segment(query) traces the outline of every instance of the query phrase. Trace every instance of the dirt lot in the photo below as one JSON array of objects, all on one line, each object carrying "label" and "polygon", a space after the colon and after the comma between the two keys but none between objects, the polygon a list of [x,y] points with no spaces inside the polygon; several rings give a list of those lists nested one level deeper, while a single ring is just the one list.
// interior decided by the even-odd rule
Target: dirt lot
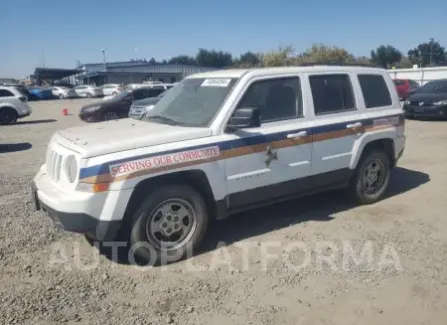
[{"label": "dirt lot", "polygon": [[[81,236],[58,231],[43,213],[35,212],[29,189],[30,181],[44,162],[46,146],[52,133],[58,129],[81,124],[76,113],[87,100],[32,102],[33,114],[16,125],[0,127],[0,324],[195,324],[414,324],[445,324],[447,317],[447,148],[447,122],[427,121],[407,121],[407,147],[403,158],[393,173],[388,198],[372,206],[354,207],[338,193],[330,193],[270,207],[237,216],[213,226],[205,243],[203,251],[191,258],[162,268],[140,267],[121,261],[115,262],[101,254]],[[72,116],[62,116],[61,108],[68,108]]]}]

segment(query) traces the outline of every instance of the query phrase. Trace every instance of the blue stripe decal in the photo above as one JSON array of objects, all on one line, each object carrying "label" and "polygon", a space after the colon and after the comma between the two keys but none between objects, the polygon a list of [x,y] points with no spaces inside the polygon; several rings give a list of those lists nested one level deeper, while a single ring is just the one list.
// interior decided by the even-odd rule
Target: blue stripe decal
[{"label": "blue stripe decal", "polygon": [[[241,147],[257,145],[286,139],[288,133],[295,133],[306,130],[308,135],[319,134],[346,129],[346,124],[351,122],[346,122],[320,126],[307,129],[304,128],[279,132],[265,135],[263,134],[231,140],[206,144],[190,147],[172,150],[137,156],[130,157],[119,160],[117,160],[102,164],[84,168],[81,169],[79,178],[81,179],[95,176],[109,173],[109,166],[115,164],[124,163],[129,161],[152,157],[160,155],[171,154],[188,150],[195,150],[212,146],[218,146],[221,152],[229,149],[233,149]],[[387,116],[361,120],[364,126],[372,125],[374,120],[382,118],[388,118],[396,116],[401,116],[401,114],[397,115]]]}]

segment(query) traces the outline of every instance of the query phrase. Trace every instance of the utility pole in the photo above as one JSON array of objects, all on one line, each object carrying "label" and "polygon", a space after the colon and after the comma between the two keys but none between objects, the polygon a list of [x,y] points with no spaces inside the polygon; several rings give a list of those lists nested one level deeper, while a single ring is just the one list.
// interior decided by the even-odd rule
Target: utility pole
[{"label": "utility pole", "polygon": [[105,49],[102,49],[103,58],[104,74],[105,72],[104,83],[108,82],[107,81],[107,73],[106,58]]},{"label": "utility pole", "polygon": [[434,39],[432,38],[430,38],[430,54],[429,65],[432,66],[432,61],[433,51],[433,47]]}]

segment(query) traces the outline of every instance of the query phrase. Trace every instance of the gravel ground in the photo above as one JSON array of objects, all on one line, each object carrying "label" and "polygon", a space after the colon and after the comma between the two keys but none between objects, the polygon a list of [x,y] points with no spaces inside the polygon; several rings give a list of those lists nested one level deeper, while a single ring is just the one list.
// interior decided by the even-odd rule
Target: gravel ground
[{"label": "gravel ground", "polygon": [[[140,267],[121,261],[115,262],[100,253],[80,236],[57,230],[43,213],[34,211],[29,189],[30,181],[44,161],[47,142],[54,130],[84,124],[76,116],[80,106],[91,100],[32,102],[33,114],[16,125],[0,127],[0,324],[202,324],[445,324],[447,317],[447,217],[447,167],[447,121],[407,121],[408,142],[404,156],[392,176],[390,190],[386,199],[372,206],[356,207],[351,205],[338,193],[329,193],[269,207],[235,216],[212,227],[201,252],[192,258],[162,268]],[[68,108],[73,115],[62,117],[61,108]]]}]

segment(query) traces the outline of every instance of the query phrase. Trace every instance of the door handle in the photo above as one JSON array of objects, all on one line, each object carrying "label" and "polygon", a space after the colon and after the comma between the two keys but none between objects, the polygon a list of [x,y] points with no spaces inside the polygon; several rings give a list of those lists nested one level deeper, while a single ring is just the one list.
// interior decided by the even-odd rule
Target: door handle
[{"label": "door handle", "polygon": [[287,135],[287,138],[295,138],[302,137],[307,135],[307,131],[301,131],[301,132],[290,134]]},{"label": "door handle", "polygon": [[362,126],[362,123],[361,122],[357,122],[352,124],[348,124],[347,123],[346,128],[358,128]]}]

